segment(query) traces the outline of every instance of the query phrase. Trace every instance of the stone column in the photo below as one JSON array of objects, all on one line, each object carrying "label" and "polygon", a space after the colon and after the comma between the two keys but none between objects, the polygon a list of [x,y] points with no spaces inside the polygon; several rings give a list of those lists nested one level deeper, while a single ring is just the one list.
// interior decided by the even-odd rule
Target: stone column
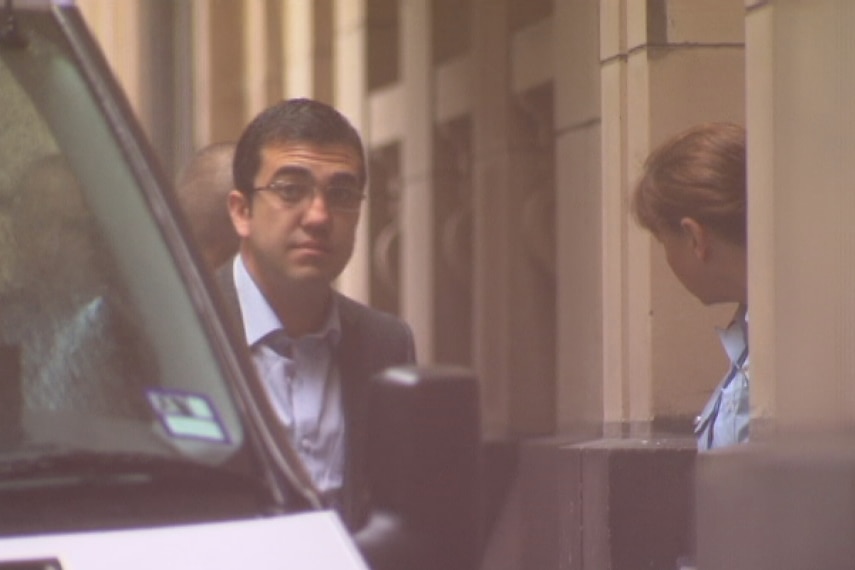
[{"label": "stone column", "polygon": [[244,112],[247,122],[268,106],[280,98],[282,91],[282,52],[281,3],[268,0],[244,0],[243,11],[244,34],[243,67],[245,71],[245,107]]},{"label": "stone column", "polygon": [[400,287],[402,316],[413,326],[419,357],[425,362],[434,362],[434,280],[440,278],[434,273],[433,126],[433,82],[431,13],[429,0],[401,0],[400,5],[400,64],[406,129],[403,134],[402,147],[402,176],[400,224]]},{"label": "stone column", "polygon": [[212,142],[236,140],[244,128],[246,120],[244,82],[245,75],[243,51],[244,42],[243,3],[230,0],[200,0],[194,4],[194,68],[193,87],[195,102],[195,141],[197,148]]},{"label": "stone column", "polygon": [[141,47],[141,39],[142,31],[139,25],[141,4],[139,0],[135,0],[119,3],[102,0],[79,0],[77,4],[90,30],[97,40],[113,72],[122,86],[133,109],[143,123],[149,118],[140,114],[145,110],[147,94],[141,81],[143,51]]},{"label": "stone column", "polygon": [[[473,324],[474,328],[473,359],[481,381],[485,429],[488,434],[552,434],[555,425],[554,330],[554,277],[554,252],[547,224],[554,220],[537,221],[541,209],[532,201],[538,191],[552,188],[552,172],[547,173],[548,180],[538,175],[537,162],[547,157],[541,153],[551,151],[551,102],[544,108],[539,97],[530,98],[514,91],[513,57],[512,14],[529,8],[506,0],[475,0],[473,5],[472,59],[473,113],[473,259]],[[532,62],[545,68],[551,74],[551,61]],[[541,238],[541,230],[545,231],[544,247],[534,243]],[[545,133],[547,147],[540,147],[538,141]]]},{"label": "stone column", "polygon": [[676,421],[688,428],[686,420],[695,415],[726,370],[727,363],[712,327],[727,324],[734,307],[705,308],[681,286],[672,274],[655,239],[632,223],[627,206],[630,193],[648,153],[667,137],[697,122],[717,120],[744,122],[744,40],[743,3],[739,0],[701,0],[689,4],[675,0],[663,2],[635,2],[623,0],[601,1],[601,39],[603,122],[602,172],[603,180],[604,402],[604,419],[608,425],[628,425],[639,428],[638,434],[647,433],[656,419],[668,424]]},{"label": "stone column", "polygon": [[750,318],[752,435],[762,436],[762,432],[770,430],[775,413],[776,373],[775,343],[776,331],[775,304],[775,236],[774,121],[775,96],[774,83],[774,25],[772,4],[766,0],[747,0],[746,5],[746,127],[748,131],[747,152],[749,158],[748,179],[748,225],[750,229],[748,247]]},{"label": "stone column", "polygon": [[[556,161],[557,206],[556,211],[557,239],[557,407],[558,429],[560,433],[598,433],[603,417],[603,370],[607,363],[604,356],[605,345],[603,333],[603,250],[604,236],[603,232],[601,163],[602,113],[615,107],[610,102],[607,108],[601,108],[599,52],[599,11],[596,3],[559,0],[555,6],[553,42],[554,46]],[[622,235],[619,231],[608,235]]]},{"label": "stone column", "polygon": [[[406,122],[407,114],[404,85],[401,68],[404,63],[401,23],[403,8],[400,2],[387,0],[383,2],[372,2],[367,5],[366,65],[365,70],[368,95],[368,150],[371,166],[370,201],[366,210],[370,243],[370,302],[374,307],[395,314],[402,314],[402,264],[401,245],[404,226],[401,220],[404,189],[402,164],[407,128]],[[421,334],[417,333],[417,350],[423,350]],[[417,356],[424,363],[425,355],[420,352]],[[418,329],[416,323],[409,322]]]},{"label": "stone column", "polygon": [[784,431],[831,432],[850,430],[855,422],[855,350],[855,232],[851,229],[855,208],[855,109],[855,77],[852,73],[855,55],[850,33],[855,22],[855,4],[842,0],[822,0],[815,2],[789,0],[773,3],[773,103],[773,170],[774,193],[771,203],[759,203],[758,208],[772,208],[774,219],[771,235],[764,236],[764,242],[775,248],[770,283],[753,282],[753,292],[773,290],[774,308],[774,370],[776,374],[774,405],[777,426]]},{"label": "stone column", "polygon": [[706,569],[751,570],[813,568],[850,568],[855,566],[853,507],[855,503],[853,442],[855,310],[853,233],[855,162],[855,79],[852,74],[855,58],[851,35],[855,20],[855,5],[847,0],[747,1],[749,160],[749,296],[751,300],[752,386],[752,443],[702,458],[698,468],[698,566]]},{"label": "stone column", "polygon": [[285,0],[283,8],[283,44],[285,68],[283,75],[283,92],[286,98],[303,97],[309,97],[313,95],[314,70],[312,48],[314,40],[313,28],[314,14],[314,0]]},{"label": "stone column", "polygon": [[301,97],[311,97],[330,104],[334,103],[333,82],[333,63],[334,23],[335,17],[333,0],[286,0],[282,7],[283,17],[283,37],[282,41],[284,68],[283,79],[283,92],[286,98]]},{"label": "stone column", "polygon": [[[333,6],[334,37],[333,44],[333,104],[349,119],[356,129],[362,133],[364,141],[370,139],[370,134],[367,130],[366,47],[367,36],[366,17],[366,0],[335,0]],[[370,299],[370,272],[371,262],[369,228],[369,220],[365,219],[367,208],[363,206],[363,217],[358,228],[356,245],[352,259],[338,281],[339,288],[346,294],[358,300],[366,302]]]},{"label": "stone column", "polygon": [[314,98],[332,104],[335,98],[335,82],[336,84],[334,57],[335,23],[334,0],[313,0],[314,13],[312,49],[313,53],[313,82]]},{"label": "stone column", "polygon": [[190,35],[190,10],[188,5],[180,5],[168,0],[113,2],[102,0],[85,0],[78,4],[88,25],[98,41],[112,69],[124,91],[166,174],[170,177],[181,165],[181,161],[192,149],[190,121],[184,119],[190,108],[187,85],[181,81],[187,76],[179,74],[188,67],[190,44],[181,42]]}]

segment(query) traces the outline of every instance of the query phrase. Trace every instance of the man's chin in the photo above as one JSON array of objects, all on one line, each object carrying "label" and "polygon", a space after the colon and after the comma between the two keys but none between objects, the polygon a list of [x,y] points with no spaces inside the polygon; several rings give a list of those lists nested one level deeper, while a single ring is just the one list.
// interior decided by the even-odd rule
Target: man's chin
[{"label": "man's chin", "polygon": [[290,273],[296,278],[310,280],[321,280],[330,283],[342,272],[344,265],[336,262],[337,260],[321,256],[318,257],[306,256],[300,259],[294,260],[290,265]]},{"label": "man's chin", "polygon": [[329,286],[335,279],[339,272],[334,272],[328,268],[320,267],[304,266],[291,271],[291,277],[292,281],[307,285],[324,286]]}]

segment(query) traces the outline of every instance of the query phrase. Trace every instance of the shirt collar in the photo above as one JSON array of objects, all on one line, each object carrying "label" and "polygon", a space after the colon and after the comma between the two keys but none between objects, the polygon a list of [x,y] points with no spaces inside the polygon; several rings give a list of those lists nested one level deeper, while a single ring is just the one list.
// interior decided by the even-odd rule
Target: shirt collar
[{"label": "shirt collar", "polygon": [[[248,346],[253,346],[270,334],[280,330],[287,331],[246,268],[241,255],[236,255],[233,267],[233,277],[240,306],[245,335]],[[341,324],[337,296],[332,294],[330,309],[325,321],[319,330],[307,336],[327,339],[334,347],[339,343],[341,336]]]},{"label": "shirt collar", "polygon": [[724,349],[732,363],[736,364],[748,346],[748,323],[747,306],[740,304],[729,325],[725,329],[717,328],[717,331]]}]

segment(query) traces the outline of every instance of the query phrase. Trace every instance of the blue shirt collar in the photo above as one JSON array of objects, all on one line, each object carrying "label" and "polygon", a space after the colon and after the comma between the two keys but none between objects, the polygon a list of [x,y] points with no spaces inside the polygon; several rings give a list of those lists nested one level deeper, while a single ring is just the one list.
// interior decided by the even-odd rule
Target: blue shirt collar
[{"label": "blue shirt collar", "polygon": [[[288,332],[251,277],[239,253],[235,258],[233,266],[233,276],[237,294],[240,305],[243,324],[247,344],[251,347],[272,333],[281,330]],[[320,329],[308,336],[325,339],[333,346],[337,345],[341,337],[341,324],[337,296],[332,294],[330,308],[327,317]]]},{"label": "blue shirt collar", "polygon": [[748,318],[746,306],[740,304],[732,320],[726,329],[717,329],[723,347],[729,358],[732,364],[736,364],[743,352],[747,350],[748,342],[748,331],[747,326]]}]

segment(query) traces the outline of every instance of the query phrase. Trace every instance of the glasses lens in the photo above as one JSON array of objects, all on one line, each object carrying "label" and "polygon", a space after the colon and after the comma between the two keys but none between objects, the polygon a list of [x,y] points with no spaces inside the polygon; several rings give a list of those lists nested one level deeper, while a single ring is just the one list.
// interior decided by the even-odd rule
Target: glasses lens
[{"label": "glasses lens", "polygon": [[271,184],[268,188],[273,192],[285,203],[289,205],[296,205],[302,202],[312,194],[313,190],[311,185],[303,183],[283,181],[279,181]]},{"label": "glasses lens", "polygon": [[358,189],[347,187],[330,187],[325,196],[327,203],[331,208],[343,210],[353,210],[358,208],[362,199],[362,194]]},{"label": "glasses lens", "polygon": [[[297,207],[314,198],[315,186],[309,183],[280,180],[256,190],[267,190],[275,194],[283,204],[289,207]],[[364,194],[358,188],[346,186],[332,186],[323,192],[323,198],[328,208],[336,210],[350,211],[359,209]]]}]

